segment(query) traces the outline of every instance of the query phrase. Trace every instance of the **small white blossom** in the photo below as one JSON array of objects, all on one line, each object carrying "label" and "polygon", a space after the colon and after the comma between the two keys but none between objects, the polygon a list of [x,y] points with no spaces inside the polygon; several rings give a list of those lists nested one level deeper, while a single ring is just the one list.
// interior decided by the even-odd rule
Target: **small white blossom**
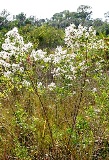
[{"label": "small white blossom", "polygon": [[36,51],[34,50],[32,51],[30,57],[34,59],[35,61],[39,60],[43,60],[45,57],[47,53],[42,51],[41,49]]},{"label": "small white blossom", "polygon": [[42,87],[42,82],[38,82],[37,85],[38,88]]},{"label": "small white blossom", "polygon": [[30,82],[29,82],[26,80],[25,79],[22,83],[23,86],[28,87],[30,86]]},{"label": "small white blossom", "polygon": [[98,89],[94,88],[92,90],[93,93],[97,92],[97,90]]},{"label": "small white blossom", "polygon": [[84,80],[89,83],[90,83],[89,79]]},{"label": "small white blossom", "polygon": [[100,113],[100,109],[94,109],[94,110],[96,114]]},{"label": "small white blossom", "polygon": [[12,72],[10,71],[6,71],[8,72],[4,72],[4,76],[9,78],[11,76]]},{"label": "small white blossom", "polygon": [[1,60],[0,61],[0,65],[1,65],[6,69],[11,67],[11,64],[6,62],[7,61]]},{"label": "small white blossom", "polygon": [[48,89],[52,91],[55,87],[56,89],[56,86],[54,82],[52,82],[48,85]]},{"label": "small white blossom", "polygon": [[77,94],[76,93],[76,91],[73,91],[73,95]]},{"label": "small white blossom", "polygon": [[19,67],[19,69],[21,73],[24,72],[24,67]]},{"label": "small white blossom", "polygon": [[44,62],[48,63],[46,62],[51,62],[51,58],[50,57],[46,57],[42,60],[44,60]]}]

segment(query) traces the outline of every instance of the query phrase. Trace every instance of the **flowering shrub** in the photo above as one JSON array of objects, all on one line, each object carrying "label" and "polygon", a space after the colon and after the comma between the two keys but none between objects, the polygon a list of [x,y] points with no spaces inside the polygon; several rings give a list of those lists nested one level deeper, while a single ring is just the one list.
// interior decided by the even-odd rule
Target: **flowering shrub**
[{"label": "flowering shrub", "polygon": [[[1,57],[0,63],[3,69],[3,75],[9,78],[10,77],[14,77],[17,75],[21,77],[23,85],[29,86],[30,82],[29,83],[30,79],[26,76],[28,74],[26,70],[33,70],[33,64],[35,64],[36,68],[35,73],[39,79],[37,83],[41,83],[40,82],[44,85],[48,85],[48,89],[50,85],[50,84],[46,84],[40,81],[43,79],[40,75],[48,71],[44,68],[50,69],[51,71],[51,73],[50,73],[53,77],[51,84],[53,83],[57,83],[55,86],[64,87],[64,88],[70,86],[70,88],[77,77],[78,79],[78,75],[81,76],[82,72],[84,72],[88,69],[89,65],[92,56],[96,57],[95,52],[99,50],[100,49],[104,49],[104,44],[103,40],[98,40],[97,36],[96,35],[96,31],[91,27],[87,28],[80,25],[79,25],[77,29],[76,28],[73,23],[70,26],[65,29],[65,42],[68,48],[64,49],[60,46],[57,47],[54,53],[55,54],[49,54],[48,56],[47,52],[40,50],[34,51],[36,50],[32,49],[32,45],[30,42],[27,44],[24,43],[23,39],[24,38],[19,35],[18,30],[19,29],[15,28],[10,31],[6,34],[6,38],[4,44],[3,42],[2,47],[3,51],[0,52],[0,59]],[[98,70],[101,66],[100,62],[96,62],[96,66]],[[36,64],[40,62],[40,67],[38,64],[38,68]],[[64,82],[59,83],[63,78]],[[97,57],[99,57],[99,61],[100,61],[100,57],[97,53]],[[51,69],[49,68],[51,64],[52,68]],[[36,71],[39,68],[39,72]],[[93,51],[94,48],[94,53]],[[57,81],[58,78],[58,82]]]},{"label": "flowering shrub", "polygon": [[[68,46],[66,47],[68,48],[64,49],[60,46],[57,47],[54,54],[49,55],[49,61],[51,57],[51,60],[53,65],[52,72],[54,79],[55,82],[56,80],[56,86],[58,86],[68,90],[69,93],[68,87],[69,89],[73,87],[74,87],[75,83],[77,84],[78,83],[79,84],[83,77],[85,73],[90,72],[102,74],[103,71],[102,64],[104,61],[102,54],[104,51],[105,43],[104,45],[104,40],[100,39],[100,41],[96,35],[96,32],[93,27],[89,27],[89,28],[79,25],[77,29],[74,24],[71,24],[70,26],[65,29],[65,44]],[[92,60],[96,59],[96,61],[95,62]]]},{"label": "flowering shrub", "polygon": [[6,38],[4,44],[3,42],[2,47],[3,51],[0,52],[0,65],[2,66],[2,70],[5,77],[11,78],[13,81],[17,80],[19,84],[19,81],[20,83],[22,78],[23,85],[24,84],[26,80],[23,81],[23,76],[25,72],[25,67],[27,62],[27,58],[30,51],[31,51],[32,45],[30,42],[27,44],[24,43],[23,39],[24,38],[19,35],[18,30],[17,28],[14,28],[6,34]]},{"label": "flowering shrub", "polygon": [[99,41],[96,35],[96,32],[92,26],[88,28],[86,27],[81,26],[80,24],[76,30],[76,26],[73,24],[70,25],[70,26],[65,29],[65,34],[66,34],[65,38],[65,42],[67,45],[67,46],[72,48],[74,52],[82,51],[81,50],[83,46],[83,50],[85,48],[87,48],[87,51],[91,51],[89,50],[94,49],[104,48],[104,41],[102,39],[100,40]]},{"label": "flowering shrub", "polygon": [[[94,156],[100,146],[100,142],[108,136],[109,129],[108,124],[109,120],[107,116],[109,112],[108,107],[108,100],[109,80],[107,62],[104,55],[108,47],[107,43],[102,39],[96,36],[96,31],[91,27],[87,28],[80,25],[77,28],[72,24],[65,29],[65,47],[59,46],[50,53],[44,50],[34,50],[33,46],[30,42],[25,45],[23,38],[19,35],[17,27],[13,29],[6,34],[6,38],[2,46],[2,50],[0,53],[0,69],[2,73],[2,77],[1,79],[3,86],[0,96],[2,97],[2,103],[0,103],[0,108],[2,115],[2,125],[6,126],[7,130],[0,129],[4,133],[10,133],[8,138],[3,135],[0,137],[3,141],[4,155],[8,160],[7,155],[9,153],[13,156],[22,159],[62,159],[63,157],[67,157],[67,159],[81,159],[81,157],[87,159]],[[4,121],[4,115],[12,119],[10,123]],[[4,84],[8,89],[4,91]],[[10,146],[10,150],[6,146],[6,145]],[[12,144],[10,144],[10,139],[12,140]],[[4,106],[7,106],[6,110]],[[4,141],[5,137],[7,141]]]}]

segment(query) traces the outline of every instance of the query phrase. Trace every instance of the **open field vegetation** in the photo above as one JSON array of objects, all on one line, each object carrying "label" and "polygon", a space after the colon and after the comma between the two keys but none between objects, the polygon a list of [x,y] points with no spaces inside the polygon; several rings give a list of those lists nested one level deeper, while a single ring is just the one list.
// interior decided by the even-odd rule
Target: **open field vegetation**
[{"label": "open field vegetation", "polygon": [[9,27],[10,30],[1,27],[0,38],[1,36],[0,43],[0,160],[109,160],[109,40],[108,35],[101,33],[97,34],[93,26],[87,26],[81,24],[77,25],[71,24],[65,28],[65,30],[45,24],[39,27],[32,26],[32,24],[28,24],[24,26],[16,27]]}]

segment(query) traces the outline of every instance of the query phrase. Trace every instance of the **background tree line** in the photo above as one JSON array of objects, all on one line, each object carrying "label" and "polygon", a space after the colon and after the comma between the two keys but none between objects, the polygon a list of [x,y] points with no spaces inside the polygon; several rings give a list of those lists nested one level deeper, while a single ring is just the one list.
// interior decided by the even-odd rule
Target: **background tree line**
[{"label": "background tree line", "polygon": [[107,36],[109,33],[109,22],[108,24],[109,16],[109,12],[104,13],[105,21],[104,21],[101,19],[100,18],[94,19],[91,18],[92,12],[92,7],[85,5],[80,5],[77,9],[77,11],[75,12],[70,12],[69,10],[65,10],[59,13],[55,13],[50,19],[38,19],[34,16],[27,17],[25,13],[22,12],[17,15],[13,15],[13,19],[11,20],[9,19],[10,13],[6,10],[4,9],[0,14],[0,33],[1,43],[3,40],[4,34],[8,31],[12,29],[14,27],[18,27],[20,32],[23,36],[25,41],[31,41],[34,45],[34,47],[35,49],[40,48],[54,48],[58,45],[62,45],[64,44],[63,40],[64,36],[64,29],[72,23],[76,25],[77,27],[80,23],[81,24],[88,27],[91,26],[93,26],[97,32],[98,35],[102,35],[102,34]]}]

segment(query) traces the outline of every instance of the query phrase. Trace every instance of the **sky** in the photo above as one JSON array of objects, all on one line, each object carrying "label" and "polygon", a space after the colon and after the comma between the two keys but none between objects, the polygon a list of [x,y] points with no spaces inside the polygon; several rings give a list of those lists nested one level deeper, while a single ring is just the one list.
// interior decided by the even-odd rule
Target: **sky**
[{"label": "sky", "polygon": [[69,10],[69,11],[73,12],[77,11],[77,8],[81,5],[88,5],[92,7],[92,11],[93,13],[92,18],[104,18],[104,13],[108,12],[109,10],[109,0],[0,0],[1,1],[0,6],[0,13],[5,9],[12,15],[16,15],[22,12],[26,14],[28,18],[30,16],[34,16],[39,19],[44,18],[50,18],[54,15],[53,14],[61,12],[65,10]]}]

